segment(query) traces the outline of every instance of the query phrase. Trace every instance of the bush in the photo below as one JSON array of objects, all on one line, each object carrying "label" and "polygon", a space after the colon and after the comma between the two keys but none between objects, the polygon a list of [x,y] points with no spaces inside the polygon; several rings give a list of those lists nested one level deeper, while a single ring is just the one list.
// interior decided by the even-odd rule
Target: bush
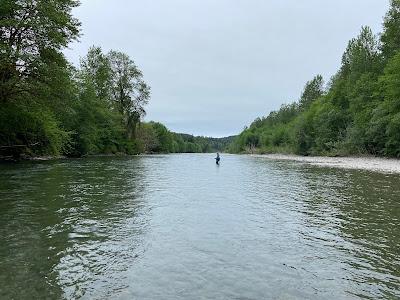
[{"label": "bush", "polygon": [[28,155],[58,155],[64,153],[71,143],[71,138],[70,133],[61,129],[58,123],[51,113],[39,108],[31,106],[29,110],[24,106],[19,106],[13,103],[8,103],[0,107],[0,146],[13,156]]}]

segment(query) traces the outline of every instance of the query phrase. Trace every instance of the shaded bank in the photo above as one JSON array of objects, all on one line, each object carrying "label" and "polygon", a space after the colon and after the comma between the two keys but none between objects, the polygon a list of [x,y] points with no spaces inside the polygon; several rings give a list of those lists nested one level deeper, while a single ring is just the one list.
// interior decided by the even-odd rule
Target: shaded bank
[{"label": "shaded bank", "polygon": [[[150,122],[148,123],[142,123],[139,129],[137,138],[139,149],[136,153],[129,153],[116,151],[112,151],[107,153],[87,153],[83,155],[75,156],[47,155],[38,155],[31,152],[17,151],[12,147],[7,147],[7,152],[0,147],[0,162],[15,161],[43,161],[59,159],[74,158],[81,158],[109,156],[114,157],[134,156],[152,154],[192,153],[206,153],[225,152],[236,136],[218,138],[199,136],[195,136],[187,134],[175,133],[168,130],[162,123]],[[24,146],[25,150],[28,148]]]}]

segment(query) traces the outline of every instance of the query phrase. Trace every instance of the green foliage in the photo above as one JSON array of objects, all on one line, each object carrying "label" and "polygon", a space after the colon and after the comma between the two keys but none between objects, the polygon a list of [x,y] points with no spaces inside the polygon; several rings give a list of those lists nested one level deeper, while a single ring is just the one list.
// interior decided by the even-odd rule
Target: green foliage
[{"label": "green foliage", "polygon": [[212,138],[175,133],[168,130],[163,124],[155,122],[151,122],[147,123],[141,123],[137,131],[137,140],[140,146],[140,151],[146,153],[197,153],[220,152],[225,151],[234,139],[234,137],[218,138]]},{"label": "green foliage", "polygon": [[0,110],[0,148],[2,155],[17,158],[22,154],[41,155],[57,155],[63,153],[70,140],[70,134],[60,129],[59,125],[53,115],[49,112],[44,112],[41,107],[31,106],[28,110],[25,105],[21,105],[13,103],[5,103]]},{"label": "green foliage", "polygon": [[320,75],[315,76],[311,81],[307,82],[301,97],[299,101],[300,106],[302,109],[306,109],[316,100],[324,94],[324,84],[323,77]]},{"label": "green foliage", "polygon": [[293,141],[294,145],[293,152],[303,155],[308,155],[312,154],[313,149],[315,149],[315,127],[314,120],[317,112],[322,104],[315,102],[308,110],[298,116],[294,122],[294,128],[293,126],[294,135],[294,139]]},{"label": "green foliage", "polygon": [[172,145],[173,139],[172,135],[165,126],[160,123],[154,122],[151,123],[157,140],[158,141],[157,146],[153,151],[156,152],[167,153],[172,152]]},{"label": "green foliage", "polygon": [[[74,0],[2,0],[0,6],[0,50],[1,55],[0,62],[0,102],[9,101],[23,94],[26,96],[29,95],[29,88],[36,84],[36,80],[41,82],[41,76],[45,76],[48,64],[57,63],[63,60],[60,50],[68,45],[68,43],[78,37],[79,29],[79,23],[71,14],[72,8],[78,6],[78,1]],[[29,80],[35,78],[35,81]]]},{"label": "green foliage", "polygon": [[111,82],[112,72],[110,62],[106,55],[102,53],[101,48],[93,46],[89,50],[87,55],[81,61],[81,74],[86,80],[90,80],[94,87],[94,91],[99,99],[103,100],[107,100],[111,99]]},{"label": "green foliage", "polygon": [[135,135],[136,128],[145,114],[144,106],[149,102],[150,89],[144,81],[142,73],[134,63],[126,54],[116,51],[111,51],[104,55],[99,47],[91,47],[86,57],[82,59],[80,69],[76,70],[65,59],[61,51],[79,35],[79,21],[72,17],[71,10],[80,3],[75,0],[30,0],[26,1],[14,0],[3,0],[0,5],[0,126],[0,156],[12,156],[16,159],[22,155],[65,155],[78,156],[105,153],[120,153],[135,154],[140,152],[141,145]]},{"label": "green foliage", "polygon": [[126,142],[124,138],[124,131],[121,124],[121,120],[120,116],[109,109],[107,102],[103,101],[96,96],[96,92],[93,85],[86,81],[75,107],[76,114],[74,118],[74,122],[72,127],[74,134],[74,146],[70,155],[79,156],[89,154],[126,152],[124,145]]},{"label": "green foliage", "polygon": [[318,75],[307,83],[298,101],[281,107],[267,116],[256,120],[238,136],[219,139],[172,133],[162,124],[154,122],[142,123],[150,96],[150,88],[144,80],[142,72],[128,55],[118,51],[103,53],[100,47],[92,47],[77,70],[67,62],[61,51],[79,36],[79,21],[72,17],[71,10],[80,3],[76,0],[2,0],[0,5],[0,156],[17,157],[25,155],[64,155],[79,156],[93,154],[118,154],[196,152],[214,152],[228,150],[235,152],[288,152],[306,155],[320,154],[325,155],[368,154],[400,157],[400,0],[391,0],[391,7],[384,20],[384,30],[379,40],[369,27],[363,27],[359,35],[350,41],[343,55],[340,68],[325,89],[322,76]]},{"label": "green foliage", "polygon": [[400,87],[399,89],[400,83],[400,53],[399,53],[391,59],[388,63],[385,69],[384,74],[380,79],[380,84],[383,85],[383,90],[384,96],[387,101],[391,103],[393,109],[399,109],[400,101]]},{"label": "green foliage", "polygon": [[[384,102],[379,107],[379,111],[383,112],[382,121],[380,122],[382,129],[386,129],[382,132],[386,138],[384,152],[386,155],[400,157],[400,139],[399,130],[400,98],[400,51],[389,61],[387,66],[385,69],[384,74],[380,79],[384,97]],[[374,119],[378,119],[378,115],[374,115]]]},{"label": "green foliage", "polygon": [[128,55],[124,53],[116,51],[110,51],[107,55],[110,67],[110,92],[114,107],[116,108],[123,117],[124,125],[126,129],[127,138],[131,139],[135,136],[136,126],[139,124],[140,120],[146,113],[144,107],[147,104],[150,97],[150,87],[144,82],[142,73]]},{"label": "green foliage", "polygon": [[231,152],[289,152],[304,155],[342,155],[363,154],[382,155],[400,157],[400,51],[400,0],[392,0],[390,10],[385,18],[384,25],[384,31],[380,42],[369,27],[363,27],[358,37],[350,41],[343,56],[340,70],[331,79],[325,92],[323,88],[323,81],[320,75],[307,83],[298,102],[290,105],[283,105],[277,112],[272,112],[265,118],[257,119],[237,137],[230,147]]},{"label": "green foliage", "polygon": [[33,1],[5,0],[0,3],[0,110],[1,124],[0,155],[11,155],[15,157],[22,155],[33,155],[62,154],[67,150],[71,143],[70,133],[67,127],[67,122],[73,114],[72,104],[75,100],[74,82],[71,78],[72,72],[61,51],[70,41],[78,37],[79,22],[71,16],[71,9],[79,3],[73,0],[43,1]]},{"label": "green foliage", "polygon": [[379,72],[382,62],[381,54],[379,51],[379,42],[377,38],[369,27],[362,27],[361,31],[358,37],[350,41],[342,58],[341,74],[350,84],[357,80],[361,75],[367,72],[371,72],[375,73]]},{"label": "green foliage", "polygon": [[400,0],[391,0],[390,8],[384,20],[384,31],[381,37],[382,46],[381,47],[383,55],[386,59],[389,59],[395,55],[400,49]]},{"label": "green foliage", "polygon": [[140,152],[147,153],[155,153],[160,147],[160,142],[157,135],[155,128],[154,128],[152,123],[141,123],[137,131],[137,138],[139,142],[140,148]]}]

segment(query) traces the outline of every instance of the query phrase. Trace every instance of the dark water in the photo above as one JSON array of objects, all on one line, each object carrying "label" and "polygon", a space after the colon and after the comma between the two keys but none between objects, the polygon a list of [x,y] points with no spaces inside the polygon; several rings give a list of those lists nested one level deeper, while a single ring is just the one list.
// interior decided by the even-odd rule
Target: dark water
[{"label": "dark water", "polygon": [[216,167],[212,155],[173,155],[133,158],[107,158],[0,165],[0,299],[305,299],[400,299],[400,176],[316,167],[290,162],[282,162],[243,156],[224,156],[220,167]]}]

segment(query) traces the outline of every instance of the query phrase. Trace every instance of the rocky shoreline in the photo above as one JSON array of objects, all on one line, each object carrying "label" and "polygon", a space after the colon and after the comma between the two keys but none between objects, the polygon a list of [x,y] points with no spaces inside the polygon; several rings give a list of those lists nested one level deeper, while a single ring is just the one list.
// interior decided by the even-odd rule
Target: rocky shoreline
[{"label": "rocky shoreline", "polygon": [[352,169],[365,170],[385,173],[400,174],[400,159],[385,158],[371,157],[326,157],[306,156],[302,156],[282,154],[265,154],[261,155],[251,155],[257,157],[261,157],[266,159],[279,160],[286,160],[309,164],[324,167],[329,167],[347,169]]}]

